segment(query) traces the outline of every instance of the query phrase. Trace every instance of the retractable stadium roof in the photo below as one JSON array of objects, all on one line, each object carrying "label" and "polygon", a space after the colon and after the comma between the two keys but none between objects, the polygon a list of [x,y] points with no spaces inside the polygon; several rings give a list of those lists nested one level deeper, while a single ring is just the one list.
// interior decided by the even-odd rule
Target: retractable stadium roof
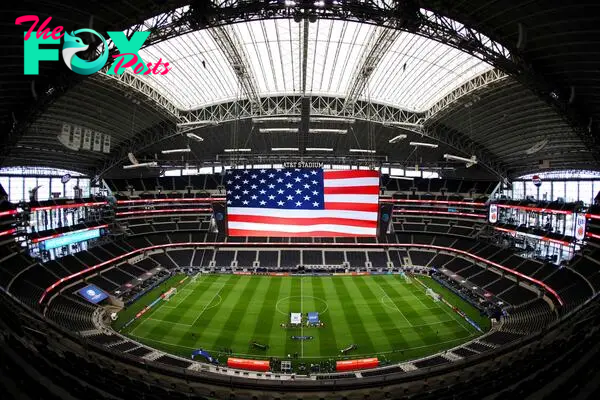
[{"label": "retractable stadium roof", "polygon": [[[351,159],[358,156],[413,166],[449,167],[442,154],[478,157],[479,165],[466,171],[462,165],[451,164],[460,173],[511,177],[538,170],[542,160],[553,169],[598,169],[597,123],[600,112],[598,54],[593,50],[600,40],[599,5],[592,1],[548,2],[543,7],[533,4],[515,5],[505,1],[459,3],[440,1],[324,1],[324,7],[316,7],[313,2],[253,1],[215,1],[187,5],[183,2],[105,2],[92,12],[29,1],[8,12],[3,35],[8,66],[3,77],[0,117],[5,134],[1,160],[4,165],[47,165],[76,169],[91,173],[111,172],[133,151],[143,158],[166,148],[190,145],[193,151],[188,161],[199,163],[216,160],[228,148],[243,147],[265,156],[276,154],[272,148],[298,148],[298,156],[313,156],[307,149],[334,149],[322,156]],[[152,32],[141,54],[145,61],[167,60],[173,68],[167,75],[135,76],[129,73],[116,77],[98,73],[88,77],[77,76],[59,62],[41,63],[40,76],[24,76],[21,30],[12,24],[15,18],[26,13],[54,17],[50,26],[63,25],[69,30],[90,26],[102,33],[108,30],[148,30]],[[112,136],[110,153],[69,149],[56,139],[64,123],[83,126]],[[439,143],[437,151],[425,151],[407,145],[410,140]],[[346,134],[332,133],[308,134],[310,128],[346,130]],[[180,133],[192,130],[205,141],[192,141]],[[261,133],[260,128],[292,128],[286,132]],[[270,116],[290,118],[259,123],[255,119]],[[390,144],[389,139],[405,133],[408,139]],[[345,118],[318,122],[316,118],[325,116]],[[370,150],[362,154],[350,150]]]}]

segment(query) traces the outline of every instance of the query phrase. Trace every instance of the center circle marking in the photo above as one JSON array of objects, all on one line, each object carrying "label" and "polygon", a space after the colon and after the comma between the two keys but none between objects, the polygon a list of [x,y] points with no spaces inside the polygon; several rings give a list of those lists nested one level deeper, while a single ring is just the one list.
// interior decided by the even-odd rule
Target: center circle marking
[{"label": "center circle marking", "polygon": [[324,314],[328,309],[328,303],[324,300],[321,298],[313,296],[288,296],[279,300],[276,304],[276,310],[280,313],[287,316],[290,312],[285,312],[280,309],[280,303],[281,303],[287,300],[296,299],[305,299],[309,298],[320,301],[324,306],[324,309],[320,310],[314,310],[318,312],[319,312],[320,315]]}]

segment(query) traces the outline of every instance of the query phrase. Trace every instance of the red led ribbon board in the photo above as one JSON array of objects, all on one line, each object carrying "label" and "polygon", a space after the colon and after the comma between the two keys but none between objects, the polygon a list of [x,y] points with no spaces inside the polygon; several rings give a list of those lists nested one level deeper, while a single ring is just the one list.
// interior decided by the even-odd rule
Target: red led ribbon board
[{"label": "red led ribbon board", "polygon": [[268,361],[237,358],[233,358],[229,357],[227,361],[227,366],[231,368],[242,369],[254,371],[265,372],[270,369],[270,362]]},{"label": "red led ribbon board", "polygon": [[350,371],[364,369],[376,368],[379,364],[378,358],[366,358],[368,359],[363,359],[340,361],[336,361],[336,372]]}]

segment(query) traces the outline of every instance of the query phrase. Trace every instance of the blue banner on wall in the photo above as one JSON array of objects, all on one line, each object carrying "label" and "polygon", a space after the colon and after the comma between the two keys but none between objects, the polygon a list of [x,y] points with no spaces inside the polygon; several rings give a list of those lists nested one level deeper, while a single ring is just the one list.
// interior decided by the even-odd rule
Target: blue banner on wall
[{"label": "blue banner on wall", "polygon": [[107,298],[108,294],[96,286],[91,284],[79,290],[78,293],[88,301],[94,304],[96,304],[101,301]]}]

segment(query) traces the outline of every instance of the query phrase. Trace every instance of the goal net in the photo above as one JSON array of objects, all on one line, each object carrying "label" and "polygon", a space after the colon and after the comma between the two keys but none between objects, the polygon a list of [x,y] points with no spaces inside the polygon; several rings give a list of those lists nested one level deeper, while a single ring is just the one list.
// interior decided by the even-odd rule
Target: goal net
[{"label": "goal net", "polygon": [[169,301],[171,297],[175,295],[177,292],[177,288],[171,288],[165,292],[161,297],[166,301]]},{"label": "goal net", "polygon": [[434,292],[431,288],[427,288],[426,293],[429,296],[433,298],[433,300],[437,302],[440,301],[441,297],[440,295]]},{"label": "goal net", "polygon": [[401,271],[400,273],[403,278],[405,279],[406,283],[411,283],[411,280],[409,276],[405,273]]}]

